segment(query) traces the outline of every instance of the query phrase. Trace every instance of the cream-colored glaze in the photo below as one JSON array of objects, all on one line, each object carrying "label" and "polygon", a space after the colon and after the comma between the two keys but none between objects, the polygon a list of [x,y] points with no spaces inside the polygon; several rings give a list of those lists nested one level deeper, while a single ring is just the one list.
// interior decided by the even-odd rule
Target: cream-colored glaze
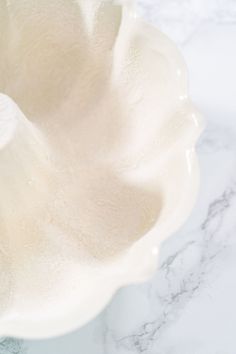
[{"label": "cream-colored glaze", "polygon": [[59,335],[82,325],[98,313],[120,286],[145,279],[152,274],[157,264],[159,244],[184,222],[194,203],[198,182],[198,170],[194,146],[202,128],[198,114],[188,98],[186,70],[183,60],[174,44],[162,34],[136,17],[130,3],[95,0],[46,0],[36,1],[0,0],[0,103],[0,280],[0,335],[11,335],[32,338]]}]

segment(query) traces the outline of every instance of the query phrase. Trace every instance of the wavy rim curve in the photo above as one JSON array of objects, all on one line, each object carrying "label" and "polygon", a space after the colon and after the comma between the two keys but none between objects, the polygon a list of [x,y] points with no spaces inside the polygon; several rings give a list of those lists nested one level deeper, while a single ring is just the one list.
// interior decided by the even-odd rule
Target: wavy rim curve
[{"label": "wavy rim curve", "polygon": [[[115,278],[108,277],[103,279],[105,286],[101,286],[101,281],[97,284],[93,284],[96,291],[96,297],[91,293],[87,301],[89,305],[81,316],[81,310],[72,312],[58,318],[47,319],[47,326],[45,326],[45,319],[38,321],[28,320],[23,321],[15,319],[4,321],[0,325],[0,336],[4,337],[11,336],[27,339],[45,339],[59,336],[75,330],[83,326],[102,311],[117,291],[122,287],[131,284],[142,282],[150,278],[154,273],[156,269],[160,244],[180,227],[186,219],[195,203],[197,193],[199,184],[199,172],[198,161],[195,149],[196,142],[203,129],[203,124],[199,119],[195,124],[196,132],[195,137],[189,146],[183,146],[182,148],[186,155],[186,163],[189,167],[188,184],[183,192],[184,196],[183,200],[173,218],[158,231],[158,239],[155,225],[152,230],[145,235],[145,239],[150,239],[149,245],[144,256],[146,263],[142,270],[130,267],[129,272],[125,267],[125,261],[121,266],[120,274]],[[117,2],[123,6],[123,10],[133,17],[137,17],[134,9],[134,1],[123,0]],[[142,20],[136,18],[137,24],[140,28],[147,25]],[[161,32],[150,25],[152,31],[160,34]],[[166,37],[171,45],[173,45],[171,41]],[[183,62],[181,54],[179,59]],[[191,157],[188,156],[191,150]]]}]

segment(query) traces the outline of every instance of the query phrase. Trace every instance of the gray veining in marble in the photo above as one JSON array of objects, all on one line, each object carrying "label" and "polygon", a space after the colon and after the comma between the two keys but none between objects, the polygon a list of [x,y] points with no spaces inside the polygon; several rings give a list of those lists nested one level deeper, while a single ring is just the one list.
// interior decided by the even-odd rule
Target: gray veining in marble
[{"label": "gray veining in marble", "polygon": [[236,38],[236,0],[139,0],[139,11],[150,21],[156,24],[178,43],[185,57],[189,69],[191,96],[205,117],[206,129],[198,145],[202,179],[198,201],[193,213],[183,228],[162,246],[159,268],[154,278],[144,284],[128,287],[119,291],[108,307],[94,320],[79,331],[60,338],[43,341],[22,341],[14,339],[0,339],[0,354],[167,354],[236,354],[236,348],[236,198]]}]

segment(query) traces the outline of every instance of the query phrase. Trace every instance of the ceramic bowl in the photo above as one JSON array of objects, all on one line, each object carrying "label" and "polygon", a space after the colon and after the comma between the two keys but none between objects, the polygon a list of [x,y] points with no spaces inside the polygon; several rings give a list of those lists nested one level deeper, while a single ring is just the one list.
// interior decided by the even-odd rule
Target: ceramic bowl
[{"label": "ceramic bowl", "polygon": [[186,67],[176,47],[166,36],[137,17],[133,6],[129,1],[118,2],[95,0],[51,0],[33,1],[1,0],[0,5],[0,188],[1,197],[0,244],[0,336],[15,336],[27,338],[44,338],[63,334],[82,326],[100,312],[120,287],[148,279],[156,270],[161,243],[178,229],[188,217],[196,198],[199,176],[195,145],[202,128],[201,120],[188,95]]}]

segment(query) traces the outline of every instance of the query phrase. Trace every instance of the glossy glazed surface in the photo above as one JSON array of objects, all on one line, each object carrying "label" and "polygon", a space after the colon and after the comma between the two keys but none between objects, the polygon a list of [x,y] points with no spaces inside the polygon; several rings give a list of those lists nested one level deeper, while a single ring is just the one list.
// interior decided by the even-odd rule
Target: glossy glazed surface
[{"label": "glossy glazed surface", "polygon": [[152,274],[156,266],[159,244],[184,222],[194,203],[198,185],[198,170],[194,147],[202,128],[199,116],[188,97],[186,70],[183,60],[174,44],[161,33],[134,16],[134,10],[125,3],[119,5],[96,0],[74,2],[66,0],[35,3],[26,0],[23,6],[13,0],[6,2],[1,0],[0,71],[0,115],[1,139],[0,164],[1,168],[0,187],[2,199],[2,212],[0,248],[0,276],[4,285],[0,298],[0,334],[28,337],[46,337],[64,333],[83,324],[100,311],[118,288],[126,284],[143,280]]}]

